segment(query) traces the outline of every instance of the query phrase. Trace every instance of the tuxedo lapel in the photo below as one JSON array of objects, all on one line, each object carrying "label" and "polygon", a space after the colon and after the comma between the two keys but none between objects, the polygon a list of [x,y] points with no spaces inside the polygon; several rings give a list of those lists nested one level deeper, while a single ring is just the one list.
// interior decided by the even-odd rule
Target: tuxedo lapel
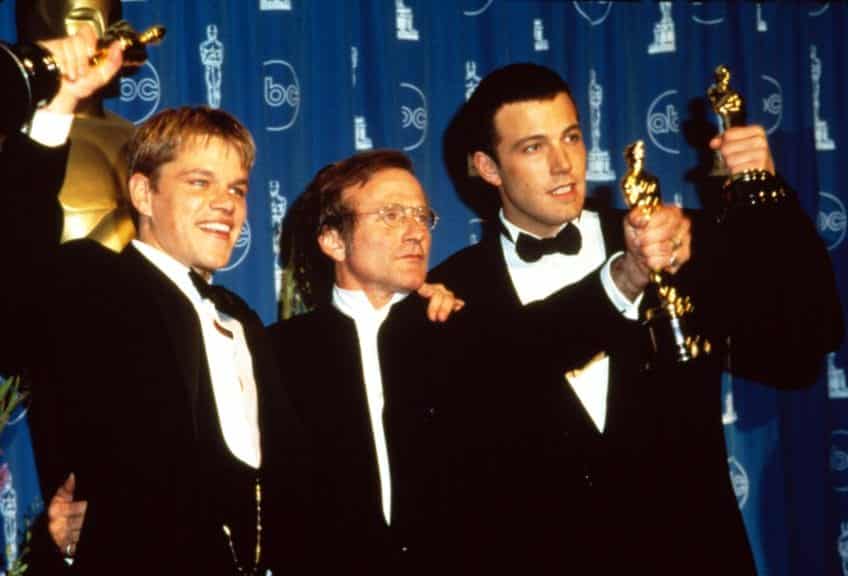
[{"label": "tuxedo lapel", "polygon": [[484,237],[482,248],[490,265],[478,272],[482,273],[491,274],[488,284],[491,288],[491,297],[499,309],[504,312],[519,311],[522,305],[508,270],[499,234],[491,234]]},{"label": "tuxedo lapel", "polygon": [[[608,392],[606,406],[606,417],[605,436],[616,436],[622,428],[626,428],[623,419],[630,410],[635,409],[631,399],[626,398],[625,374],[632,374],[634,369],[634,355],[630,354],[628,350],[620,350],[609,354],[609,369]],[[626,213],[622,211],[598,207],[597,211],[600,218],[601,228],[605,243],[606,257],[616,252],[625,250],[626,248],[622,225],[622,219]],[[640,343],[633,342],[633,349],[634,354]]]},{"label": "tuxedo lapel", "polygon": [[140,327],[148,332],[143,338],[148,342],[157,343],[163,351],[169,350],[171,363],[163,363],[163,370],[178,370],[181,377],[175,380],[183,383],[190,412],[191,429],[196,440],[199,431],[196,410],[201,374],[208,376],[208,370],[201,370],[204,350],[201,329],[195,310],[182,292],[160,271],[130,244],[120,253],[119,262],[123,269],[129,286],[133,286],[140,301],[153,301],[143,309],[153,310],[158,322],[149,317]]},{"label": "tuxedo lapel", "polygon": [[598,213],[605,245],[605,254],[607,257],[615,252],[625,250],[625,245],[622,224],[622,219],[624,215],[623,211],[612,210],[607,208],[597,207],[592,209]]}]

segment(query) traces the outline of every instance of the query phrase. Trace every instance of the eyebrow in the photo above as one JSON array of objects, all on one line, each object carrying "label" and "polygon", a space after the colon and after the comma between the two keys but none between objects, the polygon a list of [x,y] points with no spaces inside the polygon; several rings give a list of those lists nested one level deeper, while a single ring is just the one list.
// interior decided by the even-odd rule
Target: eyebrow
[{"label": "eyebrow", "polygon": [[[216,178],[216,175],[214,171],[203,168],[190,168],[180,172],[177,176],[185,176],[198,175]],[[241,185],[248,186],[249,178],[240,178],[229,183],[228,186]]]},{"label": "eyebrow", "polygon": [[200,175],[214,177],[215,173],[211,170],[206,169],[202,168],[189,168],[179,172],[177,176]]},{"label": "eyebrow", "polygon": [[[544,139],[548,136],[543,133],[536,133],[538,134],[533,134],[520,139],[512,147],[512,149],[518,149],[530,142],[535,140]],[[561,134],[565,134],[575,129],[579,130],[580,128],[579,123],[575,123],[569,125],[564,128]]]}]

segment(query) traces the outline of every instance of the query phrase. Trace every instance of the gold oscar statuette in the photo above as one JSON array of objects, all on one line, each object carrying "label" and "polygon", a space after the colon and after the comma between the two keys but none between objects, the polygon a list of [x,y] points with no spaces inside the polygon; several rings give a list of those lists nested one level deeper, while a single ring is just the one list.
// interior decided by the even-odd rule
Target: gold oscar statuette
[{"label": "gold oscar statuette", "polygon": [[[721,118],[722,132],[733,126],[741,125],[743,121],[744,107],[744,99],[740,94],[730,88],[730,81],[731,75],[729,69],[723,65],[719,65],[714,71],[715,81],[708,89],[707,96],[714,111]],[[710,176],[726,178],[730,174],[720,153],[717,150],[714,154],[714,161]]]},{"label": "gold oscar statuette", "polygon": [[[716,151],[710,176],[725,178],[723,189],[727,201],[754,206],[781,203],[786,196],[786,192],[780,182],[775,176],[764,170],[749,170],[736,174],[730,174],[720,153]],[[731,72],[725,65],[718,65],[714,72],[714,82],[707,91],[707,96],[715,113],[721,118],[722,132],[730,128],[744,125],[744,99],[741,94],[730,87]]]},{"label": "gold oscar statuette", "polygon": [[[689,334],[690,330],[687,324],[687,316],[695,310],[688,296],[681,295],[665,273],[659,269],[650,274],[651,283],[655,286],[659,301],[657,306],[646,311],[645,322],[648,327],[655,355],[660,362],[684,363],[710,352],[711,347],[709,342],[698,335]],[[620,183],[626,203],[629,208],[639,207],[648,218],[654,213],[661,203],[660,188],[658,178],[644,169],[645,149],[643,140],[638,140],[627,147],[625,151],[625,159],[628,169]]]},{"label": "gold oscar statuette", "polygon": [[160,25],[154,26],[141,33],[136,32],[126,20],[119,20],[108,27],[102,38],[98,42],[101,49],[91,57],[91,62],[94,66],[105,56],[107,47],[113,42],[119,42],[123,55],[123,67],[131,69],[140,67],[147,59],[146,46],[157,44],[165,37],[166,28]]}]

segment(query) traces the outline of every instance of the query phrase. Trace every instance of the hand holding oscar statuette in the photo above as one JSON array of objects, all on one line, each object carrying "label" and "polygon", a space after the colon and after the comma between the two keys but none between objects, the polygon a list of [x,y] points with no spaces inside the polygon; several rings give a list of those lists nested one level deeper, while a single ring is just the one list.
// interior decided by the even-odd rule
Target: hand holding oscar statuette
[{"label": "hand holding oscar statuette", "polygon": [[[723,190],[729,204],[739,204],[752,206],[778,204],[782,202],[787,195],[779,180],[766,170],[748,170],[735,174],[730,174],[719,151],[716,151],[714,165],[709,175],[724,178]],[[744,125],[744,109],[745,101],[741,94],[730,87],[731,72],[725,65],[719,65],[714,72],[715,83],[711,85],[707,91],[707,96],[716,114],[721,118],[722,132],[730,128]]]},{"label": "hand holding oscar statuette", "polygon": [[[687,324],[687,316],[693,312],[694,308],[689,297],[681,295],[665,273],[660,270],[654,270],[650,276],[651,283],[655,286],[659,301],[658,306],[647,310],[645,320],[648,327],[655,355],[660,362],[685,363],[710,352],[711,347],[709,342],[698,335],[693,335]],[[660,188],[658,178],[644,169],[645,149],[643,141],[639,140],[626,147],[625,158],[628,169],[621,181],[621,188],[624,194],[626,204],[630,208],[639,207],[648,218],[652,215],[661,202]]]}]

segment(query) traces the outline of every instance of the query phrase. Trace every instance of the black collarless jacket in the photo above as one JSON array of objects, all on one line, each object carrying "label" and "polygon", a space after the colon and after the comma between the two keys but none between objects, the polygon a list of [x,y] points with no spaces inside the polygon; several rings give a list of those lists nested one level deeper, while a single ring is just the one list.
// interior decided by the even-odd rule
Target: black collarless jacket
[{"label": "black collarless jacket", "polygon": [[379,473],[366,393],[358,338],[354,321],[329,304],[270,328],[277,357],[285,359],[282,368],[296,412],[307,430],[313,463],[313,506],[310,515],[310,529],[318,547],[326,552],[316,560],[316,574],[334,570],[369,573],[424,573],[426,566],[445,568],[445,546],[434,546],[452,527],[444,516],[448,507],[439,497],[451,493],[441,487],[448,479],[451,455],[445,452],[444,428],[448,417],[444,412],[439,366],[432,364],[439,343],[433,339],[425,315],[425,303],[415,294],[394,305],[378,333],[379,359],[384,399],[383,422],[391,476],[391,524],[387,526],[383,516]]}]

